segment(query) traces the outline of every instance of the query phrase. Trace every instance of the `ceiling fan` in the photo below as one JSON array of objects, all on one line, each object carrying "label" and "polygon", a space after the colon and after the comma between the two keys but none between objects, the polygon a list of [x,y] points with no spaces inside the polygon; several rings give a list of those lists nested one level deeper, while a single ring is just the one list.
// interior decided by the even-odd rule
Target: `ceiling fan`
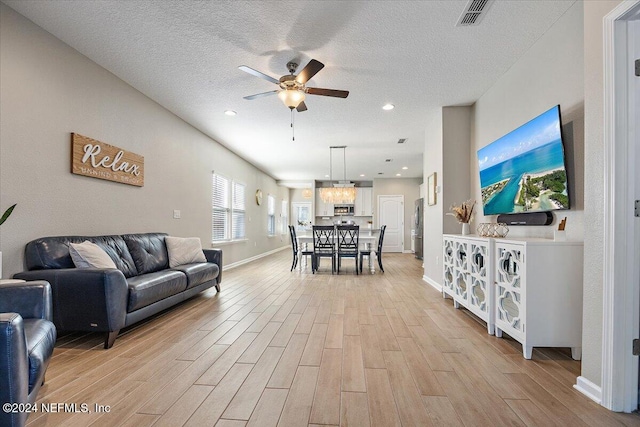
[{"label": "ceiling fan", "polygon": [[295,108],[299,113],[308,110],[304,101],[306,94],[343,98],[347,98],[349,91],[308,87],[304,86],[308,81],[324,67],[324,64],[314,59],[312,59],[297,76],[294,74],[299,64],[292,62],[286,63],[290,74],[282,76],[279,80],[261,72],[244,65],[238,67],[240,70],[278,85],[281,89],[256,94],[244,97],[244,99],[251,100],[276,93],[286,106],[292,110]]}]

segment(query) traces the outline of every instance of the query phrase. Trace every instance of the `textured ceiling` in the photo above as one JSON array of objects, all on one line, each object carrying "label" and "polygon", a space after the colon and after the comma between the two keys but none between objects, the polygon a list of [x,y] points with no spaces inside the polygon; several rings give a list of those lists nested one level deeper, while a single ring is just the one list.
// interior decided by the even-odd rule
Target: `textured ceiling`
[{"label": "textured ceiling", "polygon": [[[220,143],[279,180],[323,179],[329,172],[329,145],[347,145],[347,179],[360,180],[381,177],[421,177],[426,122],[443,106],[473,104],[575,1],[495,1],[478,27],[454,27],[467,1],[268,1],[3,1],[8,5]],[[276,89],[276,85],[237,70],[243,64],[277,78],[287,73],[286,62],[297,58],[301,68],[313,57],[326,65],[307,85],[313,87],[350,90],[348,99],[307,96],[308,112],[295,113],[295,142],[291,140],[290,112],[275,95],[248,101],[241,97]],[[334,178],[342,178],[341,153],[334,153]],[[382,105],[389,102],[397,107],[391,111],[382,111]],[[230,117],[223,114],[226,109],[236,110],[238,116]],[[397,144],[398,138],[408,138],[404,145]]]}]

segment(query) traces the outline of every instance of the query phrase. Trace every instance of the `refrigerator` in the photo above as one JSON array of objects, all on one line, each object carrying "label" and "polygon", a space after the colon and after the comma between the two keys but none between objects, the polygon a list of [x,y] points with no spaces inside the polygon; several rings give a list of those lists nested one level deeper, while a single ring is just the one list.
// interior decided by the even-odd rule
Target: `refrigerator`
[{"label": "refrigerator", "polygon": [[415,257],[421,260],[423,259],[423,228],[424,214],[423,210],[424,206],[424,200],[425,199],[421,198],[415,201],[414,219],[415,237]]}]

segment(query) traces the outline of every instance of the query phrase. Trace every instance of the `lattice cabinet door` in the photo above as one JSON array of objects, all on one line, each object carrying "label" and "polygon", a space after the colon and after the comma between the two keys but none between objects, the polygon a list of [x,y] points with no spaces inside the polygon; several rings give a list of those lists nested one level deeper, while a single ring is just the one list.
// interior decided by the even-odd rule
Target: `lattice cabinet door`
[{"label": "lattice cabinet door", "polygon": [[[465,240],[454,240],[454,254],[453,283],[453,291],[454,302],[461,303],[466,307],[468,304],[468,257],[469,243]],[[454,304],[457,309],[458,305]]]},{"label": "lattice cabinet door", "polygon": [[443,238],[443,297],[446,297],[447,294],[453,297],[454,293],[454,289],[453,285],[454,277],[454,240],[449,238]]},{"label": "lattice cabinet door", "polygon": [[468,309],[487,323],[489,335],[494,333],[494,322],[492,273],[491,256],[491,252],[492,240],[481,241],[472,239],[469,243],[468,268],[469,273],[468,278]]},{"label": "lattice cabinet door", "polygon": [[496,336],[501,336],[502,330],[521,342],[524,340],[525,334],[526,302],[525,264],[525,250],[524,246],[496,242],[495,247],[496,260],[495,269],[495,298],[496,302],[495,313]]}]

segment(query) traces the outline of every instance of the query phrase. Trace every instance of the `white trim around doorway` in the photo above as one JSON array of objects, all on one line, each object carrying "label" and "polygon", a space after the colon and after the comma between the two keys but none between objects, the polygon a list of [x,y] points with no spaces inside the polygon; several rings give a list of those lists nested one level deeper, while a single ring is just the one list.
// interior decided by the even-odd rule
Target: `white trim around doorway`
[{"label": "white trim around doorway", "polygon": [[[638,357],[631,354],[632,339],[638,337],[640,302],[636,261],[640,251],[635,245],[639,230],[632,212],[635,167],[630,161],[635,157],[629,117],[628,54],[627,21],[640,7],[640,1],[625,1],[611,11],[604,19],[604,147],[604,188],[605,196],[604,219],[603,302],[603,323],[601,397],[601,405],[613,411],[630,412],[638,408]],[[580,376],[575,388],[592,398],[597,397],[597,386]]]}]

